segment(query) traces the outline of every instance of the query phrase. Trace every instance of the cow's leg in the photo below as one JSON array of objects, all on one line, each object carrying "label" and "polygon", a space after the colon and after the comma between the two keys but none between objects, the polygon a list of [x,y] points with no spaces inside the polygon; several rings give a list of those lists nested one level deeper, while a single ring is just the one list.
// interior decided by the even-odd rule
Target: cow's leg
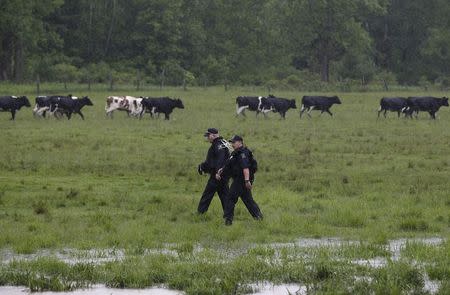
[{"label": "cow's leg", "polygon": [[286,112],[280,112],[281,118],[281,119],[285,119]]},{"label": "cow's leg", "polygon": [[431,119],[435,119],[434,120],[436,119],[435,113],[437,113],[433,111],[429,111],[429,113],[431,117]]},{"label": "cow's leg", "polygon": [[377,112],[378,112],[378,116],[377,116],[379,119],[380,115],[380,114],[382,111],[383,110],[381,106],[380,107]]},{"label": "cow's leg", "polygon": [[302,105],[302,107],[300,111],[300,119],[302,117],[303,113],[306,109],[304,105]]},{"label": "cow's leg", "polygon": [[170,118],[169,119],[169,114],[168,113],[164,113],[165,117],[165,120],[169,120]]},{"label": "cow's leg", "polygon": [[67,111],[69,112],[66,112],[68,119],[69,121],[71,118],[72,112],[71,111]]},{"label": "cow's leg", "polygon": [[35,104],[35,107],[33,109],[33,116],[35,117],[37,112],[39,109],[38,104]]},{"label": "cow's leg", "polygon": [[311,119],[312,115],[311,117],[311,111],[313,111],[315,107],[316,106],[312,106],[308,109],[307,114]]},{"label": "cow's leg", "polygon": [[147,108],[143,107],[139,115],[139,119],[141,120],[142,119],[144,114],[145,114],[146,109]]},{"label": "cow's leg", "polygon": [[330,116],[334,116],[333,115],[329,109],[326,109],[326,111]]},{"label": "cow's leg", "polygon": [[385,109],[384,112],[383,116],[384,114],[384,118],[387,118],[387,109]]},{"label": "cow's leg", "polygon": [[15,109],[11,109],[11,114],[12,116],[10,120],[15,120],[15,119],[16,110]]},{"label": "cow's leg", "polygon": [[243,114],[241,115],[245,116],[245,109],[248,107],[246,106],[239,107],[237,104],[236,106],[236,116],[240,115],[238,114]]},{"label": "cow's leg", "polygon": [[83,121],[84,119],[84,117],[82,113],[81,114],[81,110],[80,110],[75,113],[79,114],[81,117]]}]

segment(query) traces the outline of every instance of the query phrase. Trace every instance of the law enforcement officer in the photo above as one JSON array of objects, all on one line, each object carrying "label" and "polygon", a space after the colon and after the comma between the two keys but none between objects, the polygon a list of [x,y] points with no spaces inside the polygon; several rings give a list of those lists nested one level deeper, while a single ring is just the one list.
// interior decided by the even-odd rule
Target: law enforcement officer
[{"label": "law enforcement officer", "polygon": [[256,172],[256,163],[250,150],[249,150],[244,146],[242,136],[234,135],[230,140],[234,150],[223,168],[219,170],[215,178],[220,179],[223,177],[231,176],[233,180],[228,193],[224,216],[226,225],[231,225],[234,217],[234,208],[239,196],[240,196],[251,215],[256,219],[262,219],[263,217],[258,205],[253,199],[251,191],[254,178],[254,172]]},{"label": "law enforcement officer", "polygon": [[210,176],[198,205],[198,213],[202,214],[207,211],[214,195],[217,192],[222,205],[222,208],[225,213],[225,199],[228,193],[228,180],[227,176],[219,180],[215,176],[219,168],[223,167],[230,156],[226,141],[219,135],[219,131],[215,128],[208,128],[204,136],[211,144],[207,154],[206,160],[198,166],[198,170],[199,174],[208,173]]}]

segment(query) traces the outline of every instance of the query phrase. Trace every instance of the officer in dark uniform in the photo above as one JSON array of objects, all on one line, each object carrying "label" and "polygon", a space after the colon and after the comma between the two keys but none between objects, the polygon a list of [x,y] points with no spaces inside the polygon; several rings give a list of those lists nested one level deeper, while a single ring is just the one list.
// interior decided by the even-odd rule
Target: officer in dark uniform
[{"label": "officer in dark uniform", "polygon": [[222,205],[223,210],[225,213],[225,199],[228,193],[228,180],[227,176],[219,180],[215,176],[219,168],[223,167],[230,155],[228,147],[226,146],[226,142],[223,138],[219,136],[219,131],[215,128],[209,128],[204,135],[205,137],[211,144],[207,154],[206,160],[198,166],[198,174],[208,173],[210,176],[198,205],[198,213],[202,214],[207,211],[214,195],[217,192]]},{"label": "officer in dark uniform", "polygon": [[240,196],[249,212],[255,219],[259,220],[263,218],[263,216],[257,204],[253,199],[251,191],[254,178],[254,174],[256,167],[251,167],[254,162],[252,153],[244,146],[242,137],[235,135],[230,139],[234,150],[223,168],[219,170],[215,178],[220,179],[223,177],[231,176],[233,180],[228,193],[224,216],[226,225],[231,225],[234,215],[234,208],[239,196]]}]

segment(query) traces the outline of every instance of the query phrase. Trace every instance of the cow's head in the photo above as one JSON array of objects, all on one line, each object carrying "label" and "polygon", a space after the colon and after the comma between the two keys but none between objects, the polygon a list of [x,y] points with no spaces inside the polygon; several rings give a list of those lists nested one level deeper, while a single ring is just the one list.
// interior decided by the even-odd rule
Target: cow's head
[{"label": "cow's head", "polygon": [[26,96],[22,96],[18,98],[21,104],[22,105],[27,107],[31,107],[31,105],[27,97]]},{"label": "cow's head", "polygon": [[85,105],[92,106],[93,106],[93,104],[89,97],[87,96],[85,96],[81,99],[84,101]]},{"label": "cow's head", "polygon": [[114,98],[110,96],[106,98],[106,103],[107,107],[109,107],[113,101],[114,99]]},{"label": "cow's head", "polygon": [[182,109],[184,109],[184,106],[181,100],[182,99],[177,99],[173,100],[175,101],[175,107]]},{"label": "cow's head", "polygon": [[441,106],[449,106],[448,99],[447,97],[443,97],[442,100],[441,104],[443,105]]},{"label": "cow's head", "polygon": [[332,97],[333,99],[333,103],[337,104],[341,104],[341,102],[338,96],[334,96]]},{"label": "cow's head", "polygon": [[295,99],[291,99],[290,101],[289,99],[289,104],[290,102],[289,106],[294,109],[298,108],[296,107],[296,103]]}]

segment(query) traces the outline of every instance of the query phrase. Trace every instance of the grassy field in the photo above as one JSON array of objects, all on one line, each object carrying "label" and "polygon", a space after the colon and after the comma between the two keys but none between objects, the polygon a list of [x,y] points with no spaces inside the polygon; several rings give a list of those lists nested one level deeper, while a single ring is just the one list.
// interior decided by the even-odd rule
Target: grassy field
[{"label": "grassy field", "polygon": [[[0,113],[0,249],[11,249],[17,253],[32,253],[44,249],[125,249],[130,255],[126,260],[99,265],[85,264],[68,265],[52,258],[1,264],[0,284],[24,284],[35,289],[68,289],[95,282],[103,282],[116,287],[142,287],[162,283],[193,294],[249,293],[247,284],[255,281],[294,282],[306,284],[312,291],[338,293],[399,293],[422,290],[424,277],[441,281],[440,293],[445,294],[450,280],[450,109],[442,108],[435,122],[422,112],[417,120],[396,119],[396,113],[377,121],[376,110],[381,96],[412,96],[419,92],[361,93],[338,93],[343,103],[332,108],[335,117],[313,113],[313,119],[299,118],[298,109],[289,111],[286,120],[280,120],[278,114],[270,114],[270,119],[256,118],[251,112],[246,119],[235,117],[235,97],[239,95],[267,95],[265,89],[233,88],[226,92],[222,88],[192,89],[185,91],[174,88],[163,89],[107,91],[99,89],[88,92],[82,88],[56,92],[90,96],[95,106],[83,108],[85,122],[76,115],[72,120],[34,119],[30,109],[22,109],[12,122],[8,113]],[[253,193],[266,219],[255,222],[240,201],[237,206],[233,227],[224,227],[219,200],[216,196],[206,216],[197,216],[196,207],[207,178],[197,174],[196,167],[204,158],[209,144],[201,137],[207,127],[217,127],[225,137],[240,133],[260,164]],[[106,95],[165,96],[181,97],[186,109],[175,109],[170,121],[148,118],[138,120],[117,112],[113,120],[105,118],[104,109]],[[413,243],[404,249],[401,261],[389,260],[384,267],[374,269],[350,263],[353,258],[389,257],[385,249],[390,240],[401,238],[421,238],[438,237],[445,239],[443,244],[433,246]],[[294,247],[283,253],[270,247],[271,243],[291,242],[301,238],[318,238],[334,237],[359,243],[333,248],[310,249],[306,259],[302,249]],[[34,101],[33,86],[0,85],[1,94],[28,95]],[[179,255],[144,255],[144,249],[173,248]],[[274,92],[280,97],[297,98],[297,107],[304,92]],[[241,254],[223,258],[222,249]],[[369,281],[356,279],[358,275],[372,277]],[[425,93],[442,97],[447,93]],[[410,260],[424,262],[417,267]],[[56,93],[55,88],[47,88],[48,93]]]}]

